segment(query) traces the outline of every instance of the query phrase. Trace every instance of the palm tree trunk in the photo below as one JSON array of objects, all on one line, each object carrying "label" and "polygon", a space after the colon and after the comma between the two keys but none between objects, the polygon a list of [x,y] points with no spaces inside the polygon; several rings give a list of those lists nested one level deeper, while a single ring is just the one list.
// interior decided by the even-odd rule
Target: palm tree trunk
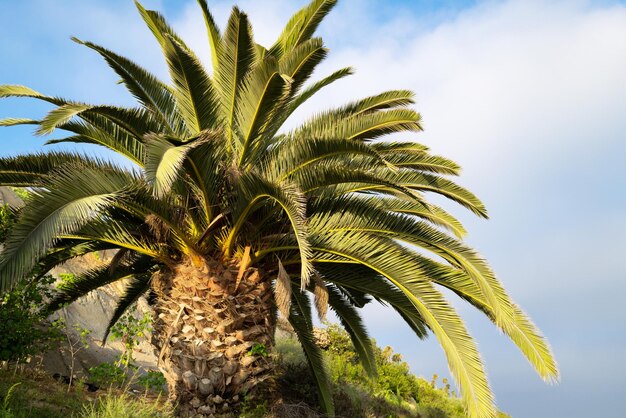
[{"label": "palm tree trunk", "polygon": [[272,346],[275,327],[275,317],[272,305],[272,291],[270,282],[264,279],[256,269],[248,269],[237,287],[236,284],[238,266],[225,266],[218,262],[205,261],[200,268],[187,261],[170,270],[159,273],[153,278],[152,287],[156,295],[153,340],[159,360],[159,366],[167,380],[171,399],[177,402],[182,414],[191,416],[229,410],[241,397],[270,375],[271,364],[266,356]]}]

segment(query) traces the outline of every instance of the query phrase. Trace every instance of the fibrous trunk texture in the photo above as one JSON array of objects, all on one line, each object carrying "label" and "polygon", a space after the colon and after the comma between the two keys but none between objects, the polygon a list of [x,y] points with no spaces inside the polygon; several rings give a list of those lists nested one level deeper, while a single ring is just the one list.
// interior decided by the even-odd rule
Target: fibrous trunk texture
[{"label": "fibrous trunk texture", "polygon": [[189,261],[155,275],[152,286],[156,297],[153,330],[153,342],[156,348],[160,368],[167,380],[171,398],[178,404],[182,415],[193,416],[224,412],[235,406],[245,393],[249,392],[260,382],[270,376],[271,366],[267,354],[273,344],[275,321],[272,306],[272,285],[261,276],[256,269],[247,269],[237,286],[238,266],[226,266],[210,260],[194,264]]}]

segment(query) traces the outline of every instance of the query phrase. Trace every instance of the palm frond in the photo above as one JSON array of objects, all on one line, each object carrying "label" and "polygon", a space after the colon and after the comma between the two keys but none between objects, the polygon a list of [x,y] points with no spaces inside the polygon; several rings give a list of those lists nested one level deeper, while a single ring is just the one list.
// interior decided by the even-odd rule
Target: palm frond
[{"label": "palm frond", "polygon": [[371,377],[375,377],[377,374],[375,356],[372,343],[359,314],[352,304],[347,300],[343,296],[335,286],[328,286],[329,306],[334,310],[350,337],[354,347],[359,357],[360,362],[367,374]]},{"label": "palm frond", "polygon": [[235,222],[224,245],[224,251],[228,255],[244,223],[248,217],[264,200],[268,199],[281,207],[282,211],[286,216],[296,238],[300,254],[302,288],[304,289],[308,284],[312,269],[310,261],[311,254],[305,217],[306,212],[304,196],[294,185],[287,183],[275,184],[249,171],[239,177],[240,196],[241,198],[233,215]]},{"label": "palm frond", "polygon": [[208,7],[207,0],[198,0],[198,3],[203,13],[203,15],[208,34],[209,42],[211,49],[212,66],[214,71],[219,66],[219,62],[221,43],[221,37],[220,30],[216,23],[214,18]]},{"label": "palm frond", "polygon": [[67,166],[55,173],[54,177],[43,184],[45,188],[38,191],[31,199],[28,206],[23,209],[17,224],[13,228],[6,242],[6,246],[0,257],[0,291],[6,290],[12,283],[28,274],[40,257],[46,253],[61,235],[75,232],[105,208],[111,205],[117,195],[129,185],[129,177],[127,173],[110,166],[99,169],[83,166]]},{"label": "palm frond", "polygon": [[135,98],[155,115],[162,123],[162,128],[166,133],[173,134],[181,132],[180,119],[176,116],[175,101],[168,87],[155,76],[137,64],[126,58],[95,44],[88,42],[84,42],[76,38],[71,38],[76,42],[92,49],[100,54],[108,64],[121,78],[124,84],[129,91]]},{"label": "palm frond", "polygon": [[270,51],[271,54],[279,54],[284,55],[290,52],[299,45],[312,37],[320,23],[336,4],[337,0],[314,0],[296,13],[289,21],[275,44]]},{"label": "palm frond", "polygon": [[144,295],[149,290],[150,286],[151,272],[147,272],[142,274],[138,274],[128,277],[128,282],[122,294],[110,319],[102,339],[104,345],[106,342],[111,329],[130,307],[138,301],[140,297]]},{"label": "palm frond", "polygon": [[493,398],[479,354],[473,341],[460,318],[455,311],[432,285],[422,268],[414,262],[414,256],[404,247],[391,241],[359,233],[345,233],[329,237],[319,238],[314,244],[314,248],[341,255],[369,267],[383,276],[392,283],[408,297],[427,325],[438,339],[446,354],[451,371],[462,391],[464,401],[470,417],[495,417]]},{"label": "palm frond", "polygon": [[219,91],[226,131],[229,141],[233,141],[235,113],[237,101],[243,80],[253,62],[255,45],[252,39],[251,28],[246,14],[241,12],[238,8],[234,7],[231,14],[220,46],[217,52],[219,65],[214,70],[216,86]]},{"label": "palm frond", "polygon": [[211,79],[197,57],[168,35],[166,37],[169,41],[169,45],[166,49],[166,56],[174,86],[173,94],[179,111],[192,135],[196,135],[203,130],[208,129],[215,125],[218,118],[218,103]]},{"label": "palm frond", "polygon": [[323,61],[326,56],[328,51],[324,46],[321,38],[313,38],[304,42],[287,54],[279,61],[280,73],[288,76],[291,80],[291,89],[294,94],[302,85],[312,74],[319,63]]},{"label": "palm frond", "polygon": [[265,133],[266,128],[282,105],[290,88],[289,83],[278,71],[278,66],[274,58],[267,58],[253,69],[244,80],[241,89],[241,100],[238,101],[236,109],[236,126],[239,133],[240,153],[238,157],[239,167],[242,167],[244,162],[250,162],[249,152],[254,149],[254,141]]},{"label": "palm frond", "polygon": [[189,152],[194,148],[200,145],[200,141],[194,141],[190,143],[178,146],[173,144],[165,138],[157,135],[147,135],[145,139],[147,159],[146,158],[145,173],[147,182],[153,187],[154,193],[157,198],[161,198],[170,192],[175,181],[180,178],[181,170]]},{"label": "palm frond", "polygon": [[312,331],[311,307],[307,296],[296,289],[292,292],[293,298],[291,305],[291,312],[288,318],[289,322],[293,328],[304,351],[306,358],[317,384],[320,405],[323,412],[330,416],[334,416],[334,407],[329,377],[323,355],[321,349],[317,346]]}]

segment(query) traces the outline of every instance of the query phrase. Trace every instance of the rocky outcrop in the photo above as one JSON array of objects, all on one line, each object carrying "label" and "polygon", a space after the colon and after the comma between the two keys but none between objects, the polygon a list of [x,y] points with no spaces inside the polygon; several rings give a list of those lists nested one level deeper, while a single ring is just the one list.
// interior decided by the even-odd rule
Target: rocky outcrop
[{"label": "rocky outcrop", "polygon": [[[53,320],[60,316],[64,317],[68,325],[69,339],[76,341],[80,338],[74,326],[77,325],[81,328],[88,329],[90,333],[87,339],[88,347],[77,352],[75,356],[74,374],[78,376],[86,375],[89,368],[105,362],[114,362],[124,350],[124,344],[120,341],[109,340],[103,345],[104,334],[125,284],[115,283],[95,290],[54,314],[48,319]],[[58,373],[62,375],[70,375],[71,353],[69,349],[69,341],[64,341],[59,350],[54,350],[45,354],[43,358],[44,368],[51,373]],[[102,252],[97,255],[90,255],[74,259],[51,271],[54,276],[64,273],[70,273],[77,274],[87,269],[95,267],[108,260],[112,257],[113,253]],[[145,369],[156,369],[156,360],[150,340],[150,334],[140,342],[134,353],[135,364]],[[138,319],[146,312],[150,312],[150,307],[142,297],[138,302],[137,310],[135,314]]]},{"label": "rocky outcrop", "polygon": [[8,205],[10,207],[14,208],[18,208],[23,207],[24,203],[20,197],[12,190],[8,187],[2,186],[0,188],[0,206]]}]

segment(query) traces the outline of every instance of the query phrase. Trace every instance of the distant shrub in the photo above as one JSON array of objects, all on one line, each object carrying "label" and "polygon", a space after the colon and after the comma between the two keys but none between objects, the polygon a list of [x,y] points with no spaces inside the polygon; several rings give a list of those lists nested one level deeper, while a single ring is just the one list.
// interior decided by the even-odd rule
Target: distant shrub
[{"label": "distant shrub", "polygon": [[[374,351],[378,374],[377,378],[370,378],[361,365],[357,354],[347,333],[337,325],[330,325],[324,330],[318,331],[319,337],[323,334],[323,347],[330,376],[334,384],[334,391],[333,395],[337,414],[341,416],[413,417],[430,418],[465,418],[462,402],[450,390],[450,385],[444,380],[442,388],[438,388],[435,380],[432,384],[412,374],[408,364],[402,360],[402,356],[389,347],[381,348],[374,344]],[[316,405],[315,390],[311,383],[313,379],[302,355],[295,348],[298,341],[288,338],[276,340],[276,350],[282,368],[279,380],[281,394],[287,398],[284,402],[304,401],[309,405]]]}]

